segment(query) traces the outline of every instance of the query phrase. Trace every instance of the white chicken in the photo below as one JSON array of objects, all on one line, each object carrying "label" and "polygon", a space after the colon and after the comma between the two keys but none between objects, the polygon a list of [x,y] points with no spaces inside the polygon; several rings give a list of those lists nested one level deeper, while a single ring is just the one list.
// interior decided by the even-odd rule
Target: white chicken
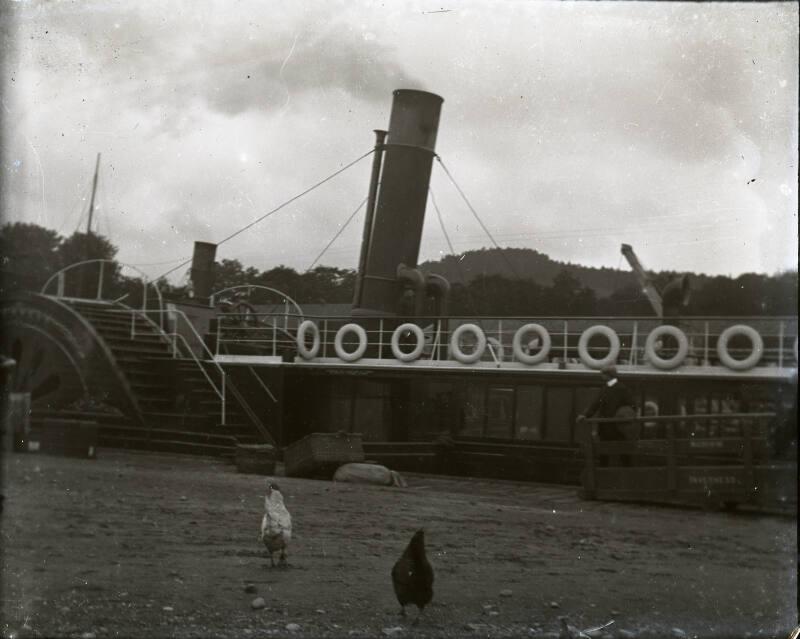
[{"label": "white chicken", "polygon": [[291,540],[292,526],[291,516],[284,504],[284,500],[278,486],[273,483],[268,483],[265,499],[265,513],[262,520],[259,541],[263,542],[270,555],[271,566],[275,567],[274,554],[280,550],[279,565],[286,566],[287,562],[286,551]]}]

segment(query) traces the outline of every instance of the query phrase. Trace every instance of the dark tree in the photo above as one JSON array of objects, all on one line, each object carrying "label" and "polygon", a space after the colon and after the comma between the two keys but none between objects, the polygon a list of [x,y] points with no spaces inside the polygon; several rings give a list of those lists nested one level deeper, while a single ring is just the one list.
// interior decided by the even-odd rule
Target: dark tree
[{"label": "dark tree", "polygon": [[58,249],[62,239],[55,231],[32,224],[18,223],[7,224],[0,228],[0,254],[2,258],[2,267],[0,279],[0,295],[23,290],[40,290],[50,276],[60,268]]}]

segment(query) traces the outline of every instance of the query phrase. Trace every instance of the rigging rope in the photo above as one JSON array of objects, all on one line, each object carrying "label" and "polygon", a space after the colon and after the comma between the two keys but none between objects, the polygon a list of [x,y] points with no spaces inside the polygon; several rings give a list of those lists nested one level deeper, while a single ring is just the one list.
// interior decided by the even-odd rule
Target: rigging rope
[{"label": "rigging rope", "polygon": [[364,199],[353,212],[346,221],[340,228],[334,236],[306,270],[306,272],[310,271],[317,263],[350,223],[356,215],[367,202],[368,197],[365,197]]},{"label": "rigging rope", "polygon": [[[429,192],[431,199],[433,205],[437,215],[439,223],[443,233],[451,254],[454,256],[456,255],[454,248],[447,232],[444,225],[442,217],[432,190],[429,186]],[[460,265],[458,266],[459,270],[460,270]],[[463,281],[463,274],[462,279]]]},{"label": "rigging rope", "polygon": [[437,153],[436,159],[442,167],[445,173],[451,181],[474,216],[484,231],[496,248],[500,250],[500,255],[505,262],[509,269],[516,278],[522,279],[505,254],[477,213],[460,187],[456,182],[439,155]]},{"label": "rigging rope", "polygon": [[131,266],[141,267],[146,266],[159,266],[169,264],[173,264],[182,260],[186,260],[186,258],[183,257],[170,260],[156,262],[131,264]]},{"label": "rigging rope", "polygon": [[[461,267],[461,260],[456,258],[456,268],[458,272],[466,294],[466,298],[472,311],[473,315],[481,329],[486,333],[487,332],[479,313],[473,297],[468,285],[469,284]],[[441,227],[451,253],[455,258],[456,254],[444,225],[442,217],[432,190],[429,186],[429,193]]]},{"label": "rigging rope", "polygon": [[[359,157],[302,192],[296,195],[225,238],[216,244],[218,246],[237,236],[268,217],[272,215],[296,200],[312,191],[348,169],[374,152],[374,147]],[[191,258],[160,275],[158,279],[167,275],[177,270],[183,266],[191,262]]]}]

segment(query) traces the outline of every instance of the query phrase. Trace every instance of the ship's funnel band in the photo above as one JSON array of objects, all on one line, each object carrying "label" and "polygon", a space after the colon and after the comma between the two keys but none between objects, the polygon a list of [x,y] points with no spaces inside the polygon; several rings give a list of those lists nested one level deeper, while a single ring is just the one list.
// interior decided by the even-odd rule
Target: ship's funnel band
[{"label": "ship's funnel band", "polygon": [[406,148],[415,149],[429,154],[433,157],[437,156],[436,152],[431,148],[426,147],[417,145],[401,143],[394,143],[390,142],[383,145],[383,149],[400,148]]},{"label": "ship's funnel band", "polygon": [[365,281],[374,281],[387,282],[392,284],[392,285],[396,284],[397,280],[396,278],[380,276],[376,275],[367,275],[363,277]]}]

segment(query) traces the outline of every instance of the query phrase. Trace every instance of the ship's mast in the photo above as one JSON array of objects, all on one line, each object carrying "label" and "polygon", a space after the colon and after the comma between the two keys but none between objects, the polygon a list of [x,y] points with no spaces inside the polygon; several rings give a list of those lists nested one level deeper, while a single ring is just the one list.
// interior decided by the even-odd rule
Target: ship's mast
[{"label": "ship's mast", "polygon": [[91,235],[91,231],[94,207],[95,198],[98,180],[99,167],[101,154],[97,153],[96,164],[93,181],[91,196],[90,200],[87,227],[87,235]]}]

